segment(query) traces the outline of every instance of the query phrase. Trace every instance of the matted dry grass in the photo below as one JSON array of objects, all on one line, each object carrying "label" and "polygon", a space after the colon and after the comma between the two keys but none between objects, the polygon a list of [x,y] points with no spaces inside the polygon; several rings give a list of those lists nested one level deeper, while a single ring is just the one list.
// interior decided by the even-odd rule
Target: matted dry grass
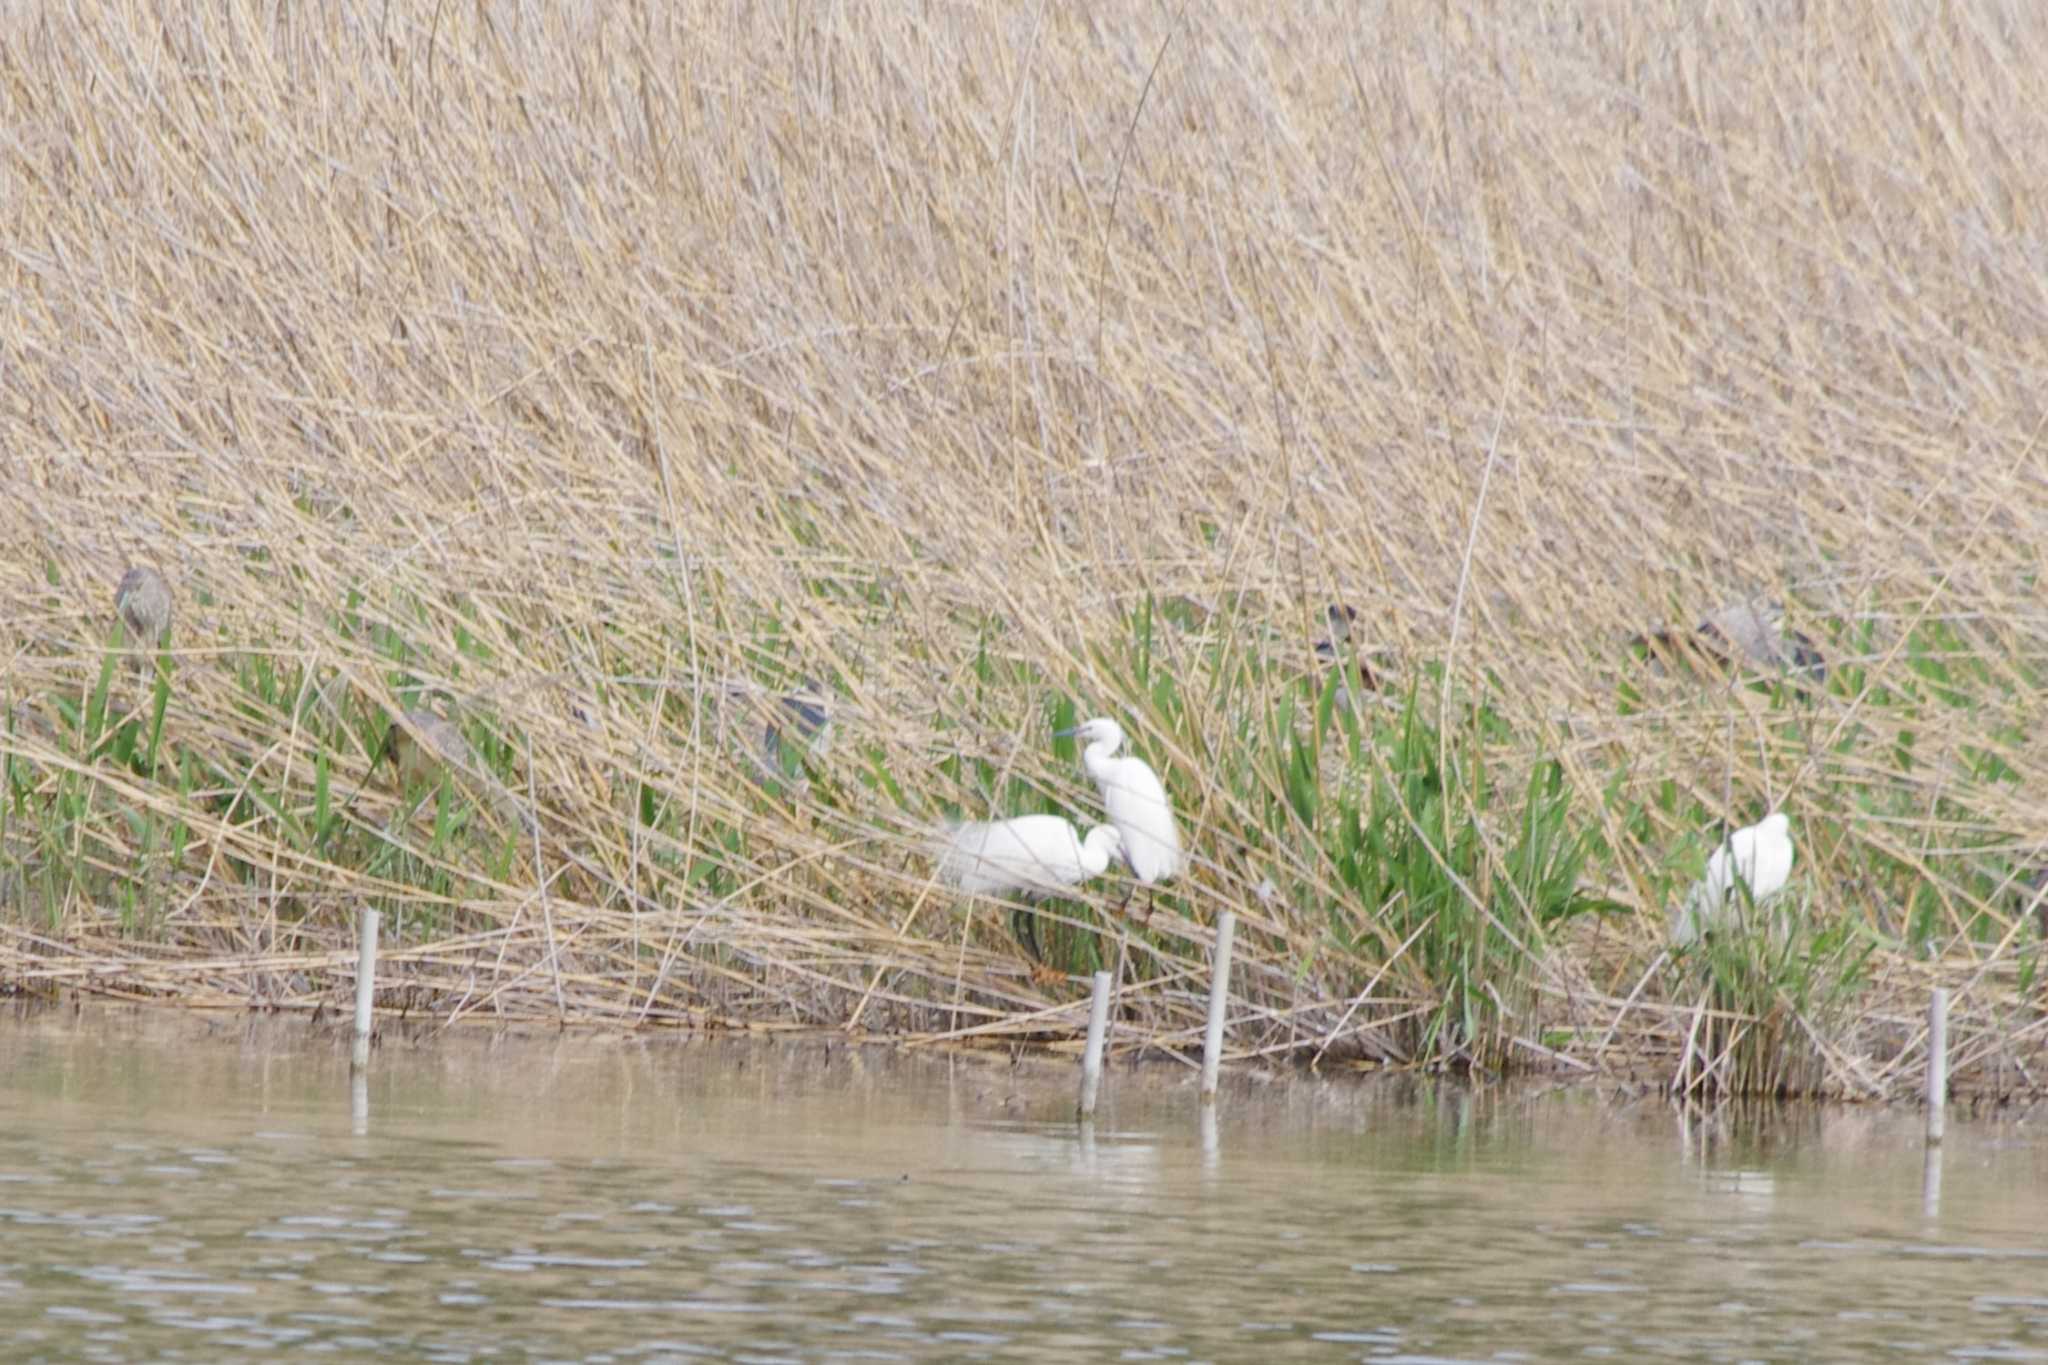
[{"label": "matted dry grass", "polygon": [[[1084,990],[1033,982],[985,910],[969,929],[924,879],[916,809],[973,800],[940,759],[983,759],[1093,808],[1045,737],[1045,692],[976,682],[981,658],[1027,661],[1093,710],[1140,700],[1106,661],[1145,598],[1215,609],[1211,632],[1161,629],[1160,665],[1192,679],[1218,633],[1270,628],[1275,656],[1300,665],[1323,602],[1353,602],[1370,643],[1491,693],[1521,730],[1510,763],[1550,753],[1613,847],[1594,879],[1641,914],[1563,932],[1534,969],[1542,1013],[1519,1030],[1529,1061],[1667,1066],[1701,1018],[1692,997],[1634,990],[1662,932],[1662,863],[1683,822],[1650,810],[1650,838],[1612,813],[1664,784],[1737,820],[1781,800],[1795,818],[1811,915],[1868,926],[1882,943],[1854,1026],[1827,1041],[1827,1089],[1890,1094],[1910,1082],[1924,987],[1957,985],[1960,1081],[2031,1088],[2043,1032],[2027,917],[1965,875],[1987,856],[2024,863],[2046,838],[2037,689],[2048,631],[2038,592],[2048,534],[2048,104],[2048,16],[2035,5],[1719,5],[1235,6],[269,6],[84,2],[11,12],[0,25],[1,683],[14,716],[0,967],[13,982],[298,1005],[339,998],[354,904],[409,908],[390,958],[397,991],[438,1012],[1065,1036],[1083,1021]],[[178,594],[167,740],[304,814],[325,752],[342,792],[364,775],[377,717],[429,682],[504,742],[491,811],[517,854],[495,861],[410,826],[404,876],[371,836],[393,805],[377,788],[340,852],[296,847],[281,823],[69,749],[51,699],[89,695],[125,565],[157,564]],[[1179,728],[1134,726],[1176,783],[1201,861],[1162,925],[1128,944],[1152,965],[1125,998],[1129,1041],[1175,1048],[1196,1036],[1208,926],[1223,905],[1244,915],[1241,1050],[1387,1056],[1375,1035],[1424,1003],[1382,963],[1332,960],[1312,919],[1249,894],[1274,866],[1243,853],[1258,794],[1207,775],[1233,716],[1195,690]],[[1765,595],[1868,674],[1812,704],[1795,740],[1743,690],[1668,688],[1624,715],[1615,688],[1631,632]],[[835,799],[764,800],[742,761],[756,723],[731,688],[806,673],[836,681]],[[1967,705],[1894,696],[1932,637],[1971,664]],[[142,912],[115,909],[149,823],[188,830],[180,857],[156,854]],[[49,801],[66,781],[98,794],[57,840],[77,862],[51,901]],[[279,714],[248,703],[255,659],[326,699]],[[459,855],[451,904],[434,905],[418,865]],[[854,779],[879,768],[911,795],[898,802]],[[713,897],[688,872],[709,859],[730,878]]]}]

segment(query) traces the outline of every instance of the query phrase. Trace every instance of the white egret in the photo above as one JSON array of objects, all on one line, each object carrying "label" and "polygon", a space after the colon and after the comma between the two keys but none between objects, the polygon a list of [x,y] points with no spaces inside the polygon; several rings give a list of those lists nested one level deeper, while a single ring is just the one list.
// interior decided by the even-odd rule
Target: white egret
[{"label": "white egret", "polygon": [[1179,874],[1185,862],[1179,830],[1165,789],[1151,766],[1136,756],[1117,756],[1125,740],[1123,729],[1111,718],[1094,718],[1060,735],[1084,737],[1083,767],[1101,793],[1108,818],[1121,835],[1123,857],[1139,884],[1148,890],[1147,913],[1149,918],[1153,886]]},{"label": "white egret", "polygon": [[1761,903],[1785,887],[1795,858],[1787,815],[1776,811],[1757,824],[1734,831],[1710,857],[1705,877],[1695,884],[1673,918],[1670,935],[1673,946],[1688,947],[1704,933],[1727,927],[1732,922],[1731,909],[1740,906],[1740,886],[1746,888],[1751,903]]},{"label": "white egret", "polygon": [[[938,877],[966,893],[1018,900],[1027,906],[1040,899],[1066,894],[1084,882],[1102,874],[1122,850],[1121,836],[1113,826],[1096,826],[1082,839],[1068,819],[1053,815],[1030,815],[995,821],[962,822],[951,825],[939,845]],[[1033,922],[1021,908],[1011,914],[1012,931],[1033,959],[1043,961]]]},{"label": "white egret", "polygon": [[1057,815],[1029,815],[1002,820],[962,822],[949,828],[940,847],[939,878],[967,893],[1031,901],[1064,893],[1103,873],[1123,849],[1120,831],[1109,825],[1095,826],[1083,839],[1069,820]]}]

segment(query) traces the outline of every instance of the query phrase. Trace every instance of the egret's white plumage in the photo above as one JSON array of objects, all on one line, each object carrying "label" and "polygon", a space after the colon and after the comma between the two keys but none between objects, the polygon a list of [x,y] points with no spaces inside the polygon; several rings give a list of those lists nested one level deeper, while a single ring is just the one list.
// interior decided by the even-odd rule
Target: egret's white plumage
[{"label": "egret's white plumage", "polygon": [[1066,892],[1103,873],[1121,850],[1121,836],[1113,826],[1095,826],[1083,840],[1070,820],[1054,815],[1029,815],[1002,820],[965,822],[949,827],[939,847],[938,876],[967,893],[1033,900]]},{"label": "egret's white plumage", "polygon": [[1672,921],[1671,938],[1675,946],[1688,946],[1706,932],[1726,926],[1732,909],[1741,905],[1738,883],[1747,887],[1750,900],[1759,903],[1783,889],[1789,878],[1795,855],[1786,814],[1777,811],[1755,825],[1735,831],[1710,857],[1705,877],[1693,887]]},{"label": "egret's white plumage", "polygon": [[1167,794],[1156,772],[1143,760],[1134,756],[1117,756],[1126,736],[1115,720],[1096,717],[1065,733],[1082,737],[1086,742],[1083,754],[1084,769],[1100,790],[1108,819],[1122,835],[1123,856],[1141,886],[1149,887],[1178,875],[1184,864],[1180,834]]}]

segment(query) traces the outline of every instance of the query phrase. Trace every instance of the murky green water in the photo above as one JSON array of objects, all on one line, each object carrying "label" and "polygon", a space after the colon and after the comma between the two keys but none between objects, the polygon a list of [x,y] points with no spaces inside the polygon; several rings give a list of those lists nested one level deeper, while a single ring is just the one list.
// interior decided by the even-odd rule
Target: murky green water
[{"label": "murky green water", "polygon": [[1065,1068],[797,1044],[450,1036],[380,1049],[364,1094],[352,1094],[343,1042],[295,1026],[154,1014],[0,1016],[0,1358],[129,1360],[286,1358],[619,1361],[1840,1359],[2048,1360],[2048,1147],[2025,1121],[1954,1121],[1936,1210],[1926,1209],[1917,1115],[1807,1110],[1687,1124],[1661,1099],[1622,1104],[1591,1089],[1469,1093],[1453,1086],[1287,1080],[1235,1087],[1206,1141],[1182,1072],[1113,1072],[1103,1121],[1089,1140],[1065,1120],[1073,1094]]}]

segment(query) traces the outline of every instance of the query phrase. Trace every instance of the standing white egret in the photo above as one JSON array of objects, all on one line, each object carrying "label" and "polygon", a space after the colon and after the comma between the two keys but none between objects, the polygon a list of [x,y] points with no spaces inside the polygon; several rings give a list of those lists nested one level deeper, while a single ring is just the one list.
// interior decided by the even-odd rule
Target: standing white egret
[{"label": "standing white egret", "polygon": [[1100,790],[1109,821],[1121,833],[1123,856],[1138,882],[1148,891],[1147,916],[1151,913],[1152,887],[1179,874],[1185,863],[1179,830],[1165,789],[1151,766],[1136,756],[1117,756],[1125,740],[1123,729],[1111,718],[1094,718],[1059,735],[1084,737],[1083,768]]},{"label": "standing white egret", "polygon": [[1705,877],[1693,887],[1673,918],[1670,936],[1675,947],[1689,946],[1703,934],[1729,925],[1731,904],[1739,905],[1738,877],[1752,903],[1760,903],[1785,887],[1795,858],[1787,815],[1776,811],[1757,824],[1733,832],[1710,857]]}]

